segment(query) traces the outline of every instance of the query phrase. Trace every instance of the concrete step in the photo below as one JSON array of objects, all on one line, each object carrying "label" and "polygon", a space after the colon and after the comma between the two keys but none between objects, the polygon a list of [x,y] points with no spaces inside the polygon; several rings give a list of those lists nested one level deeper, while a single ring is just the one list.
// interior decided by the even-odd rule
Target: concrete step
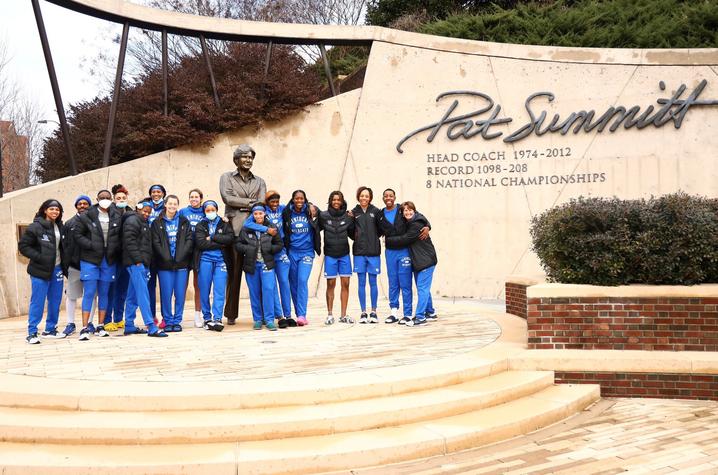
[{"label": "concrete step", "polygon": [[278,378],[226,381],[214,381],[210,383],[188,382],[137,382],[42,379],[0,373],[0,406],[24,408],[93,411],[135,412],[140,411],[185,411],[262,408],[293,405],[310,405],[382,397],[438,388],[474,380],[508,370],[508,361],[505,356],[488,358],[468,353],[464,359],[451,361],[439,360],[373,370],[330,374],[289,375]]},{"label": "concrete step", "polygon": [[[0,407],[0,441],[72,444],[165,444],[229,442],[276,439],[357,431],[408,424],[456,415],[491,407],[535,393],[553,385],[554,376],[552,371],[510,371],[459,384],[421,391],[370,399],[313,405],[276,407],[255,409],[187,411],[125,412],[72,411]],[[131,400],[124,403],[132,406]]]},{"label": "concrete step", "polygon": [[495,442],[533,431],[559,421],[585,408],[599,398],[599,387],[595,385],[553,385],[533,394],[495,406],[462,414],[392,427],[326,435],[233,443],[161,445],[131,445],[45,444],[0,442],[0,468],[4,475],[19,473],[76,474],[126,473],[131,474],[179,473],[237,474],[308,473],[372,466],[443,454]]}]

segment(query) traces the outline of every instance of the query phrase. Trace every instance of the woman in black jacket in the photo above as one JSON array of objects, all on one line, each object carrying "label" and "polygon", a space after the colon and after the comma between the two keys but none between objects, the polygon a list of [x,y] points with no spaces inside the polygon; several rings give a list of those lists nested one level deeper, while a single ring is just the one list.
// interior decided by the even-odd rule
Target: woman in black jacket
[{"label": "woman in black jacket", "polygon": [[[378,296],[377,276],[381,273],[381,246],[379,238],[380,232],[378,223],[379,209],[371,204],[373,194],[372,189],[362,185],[357,191],[356,197],[359,204],[349,213],[354,217],[355,227],[353,239],[354,270],[358,277],[358,293],[361,310],[360,324],[370,323],[374,324],[378,323],[378,317],[376,313]],[[367,273],[369,277],[371,305],[371,312],[367,317],[366,308],[366,287]]]},{"label": "woman in black jacket", "polygon": [[[122,246],[120,246],[120,250],[117,261],[117,278],[111,285],[109,291],[109,303],[104,322],[104,327],[106,331],[111,332],[124,329],[124,311],[128,285],[129,285],[129,275],[125,267],[122,262]],[[121,184],[117,184],[112,187],[113,201],[112,207],[121,215],[120,230],[127,217],[133,211],[128,204],[128,197],[129,193],[126,187]]]},{"label": "woman in black jacket", "polygon": [[[231,247],[234,242],[234,233],[231,224],[223,220],[218,214],[219,207],[215,200],[206,200],[202,206],[204,218],[198,222],[195,228],[195,250],[193,270],[198,277],[199,297],[205,330],[222,331],[224,327],[222,323],[223,310],[225,301],[227,277],[232,268],[233,261],[231,251]],[[212,305],[210,307],[210,290],[213,294]]]},{"label": "woman in black jacket", "polygon": [[347,314],[349,287],[352,270],[349,252],[349,236],[353,236],[354,230],[354,220],[347,212],[347,204],[341,191],[332,191],[328,199],[328,209],[319,213],[318,221],[319,229],[324,231],[324,275],[327,281],[326,299],[328,315],[324,323],[330,325],[334,323],[333,308],[335,286],[337,277],[341,278],[341,311],[340,322],[347,323],[353,323],[353,321]]},{"label": "woman in black jacket", "polygon": [[[168,195],[165,200],[164,209],[151,225],[152,244],[154,265],[157,270],[160,287],[161,309],[165,332],[182,332],[182,323],[189,269],[192,263],[194,245],[193,234],[189,221],[179,214],[179,198],[175,195]],[[175,299],[173,307],[172,300],[173,294]]]},{"label": "woman in black jacket", "polygon": [[410,251],[413,270],[416,274],[417,293],[418,299],[415,310],[415,319],[405,317],[402,319],[407,326],[422,325],[427,323],[426,315],[431,289],[433,274],[438,261],[434,246],[429,236],[423,240],[419,239],[422,228],[428,226],[428,220],[421,214],[417,212],[413,202],[409,201],[403,203],[400,210],[406,223],[406,228],[404,234],[386,237],[386,244],[398,247],[408,246]]},{"label": "woman in black jacket", "polygon": [[[280,252],[283,248],[283,244],[278,232],[272,235],[243,227],[235,245],[237,251],[244,256],[243,268],[250,295],[250,300],[255,330],[261,330],[263,322],[268,330],[275,331],[277,327],[274,321],[274,307],[276,288],[275,264],[274,255]],[[276,228],[266,217],[264,203],[256,203],[251,210],[255,223],[262,224],[268,228]]]},{"label": "woman in black jacket", "polygon": [[63,289],[63,276],[66,272],[67,260],[64,255],[61,240],[62,217],[63,211],[62,205],[56,200],[51,199],[42,203],[33,222],[25,231],[20,239],[18,247],[21,254],[30,260],[26,270],[31,277],[32,292],[29,307],[27,344],[39,344],[40,340],[37,334],[37,328],[42,319],[43,311],[47,300],[47,314],[45,330],[42,334],[43,338],[64,338],[66,335],[57,331],[59,312]]},{"label": "woman in black jacket", "polygon": [[112,207],[112,196],[109,190],[101,190],[97,196],[98,203],[80,216],[78,225],[74,230],[75,240],[80,248],[80,267],[83,290],[82,310],[83,328],[80,333],[80,341],[88,340],[90,336],[88,325],[93,301],[96,294],[98,299],[98,325],[94,333],[102,337],[109,336],[104,327],[104,320],[109,301],[109,286],[116,278],[117,268],[116,263],[121,251],[121,217],[116,208]]}]

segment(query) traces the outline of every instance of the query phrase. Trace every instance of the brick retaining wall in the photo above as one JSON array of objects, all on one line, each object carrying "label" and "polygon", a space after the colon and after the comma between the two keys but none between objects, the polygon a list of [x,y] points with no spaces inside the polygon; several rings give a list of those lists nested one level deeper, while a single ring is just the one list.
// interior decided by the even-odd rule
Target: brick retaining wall
[{"label": "brick retaining wall", "polygon": [[[529,349],[594,349],[692,351],[718,351],[718,298],[644,298],[622,297],[543,297],[528,299],[527,321]],[[507,310],[509,300],[507,291]]]},{"label": "brick retaining wall", "polygon": [[555,371],[555,383],[590,384],[601,384],[601,397],[641,397],[683,399],[705,399],[718,401],[718,375],[704,374],[647,373],[603,372],[581,372],[573,371],[567,372]]},{"label": "brick retaining wall", "polygon": [[505,285],[505,301],[506,313],[515,315],[525,319],[527,318],[527,299],[526,290],[529,285],[520,283],[506,282]]}]

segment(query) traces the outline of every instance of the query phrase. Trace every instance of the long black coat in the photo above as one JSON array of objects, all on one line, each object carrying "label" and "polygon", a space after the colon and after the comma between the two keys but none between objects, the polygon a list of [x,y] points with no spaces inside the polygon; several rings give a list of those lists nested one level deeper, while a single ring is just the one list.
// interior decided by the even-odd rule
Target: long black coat
[{"label": "long black coat", "polygon": [[99,266],[104,256],[110,266],[114,264],[120,256],[121,248],[121,216],[117,209],[111,207],[108,209],[109,221],[109,226],[107,242],[105,243],[103,232],[99,220],[99,209],[98,205],[94,205],[79,217],[78,224],[74,230],[74,239],[80,249],[80,259]]}]

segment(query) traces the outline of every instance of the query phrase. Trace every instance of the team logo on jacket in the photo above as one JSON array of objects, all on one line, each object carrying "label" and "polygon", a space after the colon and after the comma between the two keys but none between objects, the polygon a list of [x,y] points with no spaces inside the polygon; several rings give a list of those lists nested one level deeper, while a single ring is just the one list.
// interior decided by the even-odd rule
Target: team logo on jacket
[{"label": "team logo on jacket", "polygon": [[63,279],[63,274],[61,270],[57,272],[55,276],[57,282],[61,282]]},{"label": "team logo on jacket", "polygon": [[400,266],[403,267],[411,267],[411,258],[409,257],[404,257],[400,259]]},{"label": "team logo on jacket", "polygon": [[373,218],[375,217],[374,213],[369,213],[370,217]]},{"label": "team logo on jacket", "polygon": [[298,228],[300,228],[304,227],[304,224],[303,223],[297,223],[294,225]]},{"label": "team logo on jacket", "polygon": [[312,256],[304,256],[302,259],[302,263],[311,265],[313,261],[313,260]]},{"label": "team logo on jacket", "polygon": [[50,240],[48,235],[44,234],[43,233],[41,240],[47,242],[51,241]]}]

